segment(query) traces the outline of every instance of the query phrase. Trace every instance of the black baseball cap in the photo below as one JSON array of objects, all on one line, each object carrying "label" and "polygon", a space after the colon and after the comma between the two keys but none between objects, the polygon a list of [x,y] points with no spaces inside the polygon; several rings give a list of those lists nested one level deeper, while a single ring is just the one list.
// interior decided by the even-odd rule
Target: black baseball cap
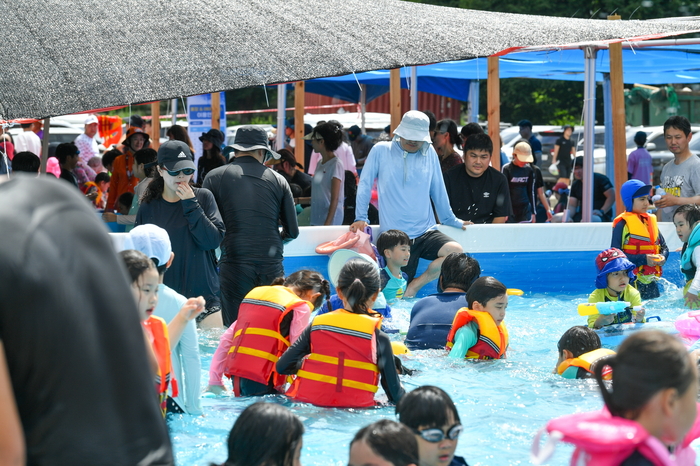
[{"label": "black baseball cap", "polygon": [[193,159],[193,156],[188,145],[181,141],[175,140],[171,140],[162,144],[159,149],[157,158],[159,165],[163,166],[168,170],[172,171],[185,169],[187,168],[196,169]]}]

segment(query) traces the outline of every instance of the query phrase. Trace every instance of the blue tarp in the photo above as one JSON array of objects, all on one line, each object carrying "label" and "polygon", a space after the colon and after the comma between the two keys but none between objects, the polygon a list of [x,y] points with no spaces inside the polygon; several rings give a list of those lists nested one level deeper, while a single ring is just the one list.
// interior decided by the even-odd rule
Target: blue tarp
[{"label": "blue tarp", "polygon": [[[624,82],[628,84],[638,84],[660,85],[672,83],[700,83],[700,44],[687,46],[652,47],[633,49],[623,49],[623,64]],[[525,78],[579,81],[584,81],[584,55],[582,49],[570,50],[515,53],[500,57],[500,78]],[[487,80],[487,58],[469,60],[455,61],[421,66],[417,67],[418,90],[448,97],[461,101],[468,101],[470,79]],[[333,97],[352,102],[359,102],[360,95],[359,83],[367,85],[367,103],[389,91],[389,70],[381,70],[335,77],[313,79],[306,82],[306,91]],[[603,81],[603,73],[609,73],[609,61],[607,48],[597,52],[596,65],[596,81]],[[401,88],[409,88],[410,69],[401,68]]]}]

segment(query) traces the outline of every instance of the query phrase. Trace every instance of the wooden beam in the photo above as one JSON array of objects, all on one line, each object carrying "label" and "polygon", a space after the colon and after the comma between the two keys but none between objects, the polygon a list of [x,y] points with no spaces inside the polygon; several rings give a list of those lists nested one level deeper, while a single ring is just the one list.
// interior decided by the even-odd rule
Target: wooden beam
[{"label": "wooden beam", "polygon": [[151,142],[150,147],[155,150],[158,150],[159,146],[160,134],[160,101],[151,103]]},{"label": "wooden beam", "polygon": [[47,171],[47,164],[49,156],[49,149],[50,127],[50,118],[45,118],[43,121],[43,131],[42,148],[40,158],[40,174],[45,175]]},{"label": "wooden beam", "polygon": [[487,112],[488,132],[493,144],[493,149],[491,159],[491,164],[493,168],[500,171],[501,167],[500,160],[500,90],[499,63],[499,57],[495,56],[489,56],[487,60],[488,66],[487,97],[487,102],[488,108]]},{"label": "wooden beam", "polygon": [[211,128],[216,129],[220,129],[220,92],[211,93],[211,105],[212,113],[211,124]]},{"label": "wooden beam", "polygon": [[[622,62],[622,47],[620,43],[609,44],[610,78],[610,84],[611,96],[613,141],[614,155],[614,178],[613,183],[615,187],[616,204],[616,216],[625,211],[625,207],[621,197],[620,190],[621,186],[628,180],[626,146],[626,120],[624,98],[623,63]],[[608,16],[608,20],[621,20],[619,15]]]},{"label": "wooden beam", "polygon": [[304,128],[305,87],[305,81],[300,81],[295,83],[295,109],[294,113],[295,125],[295,160],[301,165],[303,171],[305,160]]},{"label": "wooden beam", "polygon": [[400,69],[392,69],[390,72],[390,104],[391,126],[391,134],[394,131],[401,121],[401,102]]}]

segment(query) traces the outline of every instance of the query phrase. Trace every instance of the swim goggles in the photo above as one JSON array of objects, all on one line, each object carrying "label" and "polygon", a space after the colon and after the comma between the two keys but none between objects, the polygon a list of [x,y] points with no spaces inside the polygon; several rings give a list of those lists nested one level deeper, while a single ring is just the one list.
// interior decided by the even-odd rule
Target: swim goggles
[{"label": "swim goggles", "polygon": [[179,176],[180,173],[184,173],[183,174],[188,176],[194,174],[195,170],[196,169],[188,168],[184,168],[186,169],[178,170],[174,171],[166,170],[169,175],[175,177]]},{"label": "swim goggles", "polygon": [[463,426],[458,423],[449,428],[445,434],[442,429],[438,428],[423,429],[423,430],[412,429],[415,433],[419,435],[425,440],[431,443],[438,443],[442,441],[446,438],[451,440],[455,440],[459,437],[463,430]]}]

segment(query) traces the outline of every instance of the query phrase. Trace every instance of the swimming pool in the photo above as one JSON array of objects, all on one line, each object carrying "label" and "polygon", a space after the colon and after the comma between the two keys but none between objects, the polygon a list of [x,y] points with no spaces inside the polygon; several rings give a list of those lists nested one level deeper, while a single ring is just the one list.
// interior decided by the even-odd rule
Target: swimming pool
[{"label": "swimming pool", "polygon": [[[600,225],[552,225],[542,229],[537,225],[480,226],[454,235],[481,263],[484,275],[494,275],[509,287],[524,289],[524,297],[510,297],[506,321],[511,337],[507,360],[478,363],[448,360],[440,350],[416,351],[404,358],[405,365],[419,370],[411,377],[401,376],[407,390],[426,384],[436,385],[448,392],[455,402],[465,429],[456,451],[473,466],[530,464],[529,451],[533,436],[549,419],[571,413],[598,409],[603,405],[594,381],[566,380],[552,374],[557,357],[556,344],[561,334],[571,326],[585,324],[586,318],[577,315],[576,305],[585,301],[593,286],[595,275],[593,261],[597,252],[609,246],[610,224]],[[269,396],[264,400],[289,406],[303,420],[306,430],[301,460],[304,465],[346,465],[350,439],[360,427],[383,418],[394,418],[393,405],[363,410],[328,409],[293,403],[281,396]],[[178,465],[205,465],[226,460],[226,437],[238,414],[257,399],[231,398],[203,399],[205,417],[171,416],[169,423]],[[340,236],[339,228],[323,227],[304,232],[295,248],[285,249],[285,267],[288,273],[300,267],[314,268],[325,273],[327,258],[313,255],[313,245]],[[665,292],[661,298],[647,303],[647,315],[659,315],[662,319],[671,321],[683,311],[679,288],[678,253],[673,253],[664,273]],[[200,347],[203,363],[202,382],[205,387],[208,380],[206,371],[218,341],[218,331],[200,333]],[[406,302],[394,309],[394,318],[399,327],[407,327],[412,302]],[[562,444],[548,464],[568,465],[571,448]],[[661,224],[663,234],[672,250],[680,246],[670,224]],[[385,401],[386,397],[380,388],[377,398]]]}]

